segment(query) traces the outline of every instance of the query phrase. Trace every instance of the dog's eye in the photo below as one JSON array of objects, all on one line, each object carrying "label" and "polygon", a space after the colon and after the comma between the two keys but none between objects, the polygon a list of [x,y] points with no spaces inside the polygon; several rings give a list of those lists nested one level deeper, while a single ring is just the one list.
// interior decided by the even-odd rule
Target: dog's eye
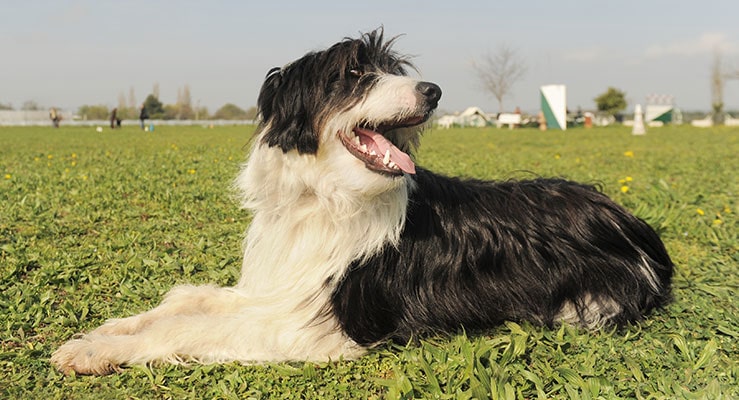
[{"label": "dog's eye", "polygon": [[350,75],[357,78],[361,77],[364,73],[364,72],[358,69],[354,68],[349,70],[349,75]]}]

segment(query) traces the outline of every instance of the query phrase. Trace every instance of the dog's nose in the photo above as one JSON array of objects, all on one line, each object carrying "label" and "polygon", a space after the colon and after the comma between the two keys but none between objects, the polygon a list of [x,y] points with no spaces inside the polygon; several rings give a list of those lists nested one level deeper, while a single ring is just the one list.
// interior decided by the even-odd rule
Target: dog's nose
[{"label": "dog's nose", "polygon": [[431,106],[436,107],[440,98],[442,93],[441,88],[437,85],[433,83],[429,82],[419,82],[416,87],[417,91],[426,98],[426,100]]}]

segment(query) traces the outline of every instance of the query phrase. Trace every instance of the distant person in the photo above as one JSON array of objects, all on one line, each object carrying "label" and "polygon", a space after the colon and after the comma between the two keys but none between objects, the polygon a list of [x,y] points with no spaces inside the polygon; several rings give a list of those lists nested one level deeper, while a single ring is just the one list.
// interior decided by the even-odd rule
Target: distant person
[{"label": "distant person", "polygon": [[538,121],[540,131],[546,131],[547,129],[547,125],[545,116],[543,112],[541,110],[538,114],[537,119],[537,123]]},{"label": "distant person", "polygon": [[144,104],[140,108],[140,113],[139,117],[140,121],[140,126],[143,131],[145,128],[145,120],[149,118],[149,117],[148,113]]},{"label": "distant person", "polygon": [[56,108],[52,107],[49,112],[52,123],[54,128],[58,128],[60,124],[61,116],[58,112]]},{"label": "distant person", "polygon": [[120,128],[121,126],[121,122],[120,118],[117,117],[117,108],[114,108],[111,113],[110,120],[110,125],[111,129],[115,129],[116,127]]}]

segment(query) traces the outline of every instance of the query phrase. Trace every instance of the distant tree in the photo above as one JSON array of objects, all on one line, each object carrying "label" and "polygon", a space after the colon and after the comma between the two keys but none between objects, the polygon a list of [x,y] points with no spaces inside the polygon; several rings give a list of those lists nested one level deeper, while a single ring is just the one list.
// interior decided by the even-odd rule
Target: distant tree
[{"label": "distant tree", "polygon": [[724,74],[721,58],[721,53],[717,50],[714,55],[714,60],[712,68],[711,80],[712,98],[711,108],[712,110],[712,120],[715,125],[722,125],[724,122],[724,107],[723,96],[725,80],[725,72]]},{"label": "distant tree", "polygon": [[125,96],[123,92],[120,92],[118,98],[117,117],[121,119],[134,119],[138,118],[138,114],[135,107],[129,107]]},{"label": "distant tree", "polygon": [[151,119],[163,119],[165,111],[162,103],[153,93],[147,96],[144,102],[144,106]]},{"label": "distant tree", "polygon": [[231,103],[227,103],[217,110],[213,116],[214,119],[237,120],[244,119],[249,119],[246,111]]},{"label": "distant tree", "polygon": [[105,120],[109,118],[109,110],[107,106],[103,105],[83,105],[78,108],[77,114],[84,120]]},{"label": "distant tree", "polygon": [[128,99],[128,107],[132,109],[137,110],[139,105],[137,104],[135,96],[134,87],[130,86],[129,90]]},{"label": "distant tree", "polygon": [[210,119],[210,116],[208,108],[204,106],[200,106],[195,108],[194,113],[195,111],[195,119],[198,120],[206,119]]},{"label": "distant tree", "polygon": [[123,92],[119,92],[118,99],[118,108],[119,110],[125,108],[126,108],[127,105],[125,96]]},{"label": "distant tree", "polygon": [[598,110],[606,113],[610,115],[615,116],[625,109],[627,105],[625,92],[619,90],[613,87],[609,87],[606,92],[605,92],[594,99]]},{"label": "distant tree", "polygon": [[525,75],[527,68],[522,58],[520,58],[516,51],[508,46],[501,45],[495,53],[487,53],[478,61],[473,61],[473,66],[484,89],[495,97],[498,102],[500,112],[504,112],[503,99],[511,93],[514,83],[520,79]]},{"label": "distant tree", "polygon": [[0,110],[12,110],[14,109],[10,103],[0,103]]},{"label": "distant tree", "polygon": [[192,106],[192,102],[189,85],[185,85],[182,90],[178,89],[178,93],[176,107],[177,111],[176,118],[183,120],[193,119],[195,114]]},{"label": "distant tree", "polygon": [[26,111],[38,111],[42,109],[40,105],[35,101],[31,100],[27,100],[29,101],[25,101],[21,107],[21,110]]},{"label": "distant tree", "polygon": [[256,106],[252,106],[245,111],[245,119],[253,120],[257,118],[258,110]]},{"label": "distant tree", "polygon": [[167,104],[163,106],[163,113],[160,118],[162,119],[169,120],[178,119],[179,115],[179,108],[175,105],[169,104]]},{"label": "distant tree", "polygon": [[739,79],[739,69],[733,70],[722,62],[721,52],[716,50],[714,54],[714,59],[711,76],[712,101],[711,105],[712,113],[712,118],[714,125],[721,125],[725,123],[726,113],[724,109],[724,87],[727,80],[735,80]]}]

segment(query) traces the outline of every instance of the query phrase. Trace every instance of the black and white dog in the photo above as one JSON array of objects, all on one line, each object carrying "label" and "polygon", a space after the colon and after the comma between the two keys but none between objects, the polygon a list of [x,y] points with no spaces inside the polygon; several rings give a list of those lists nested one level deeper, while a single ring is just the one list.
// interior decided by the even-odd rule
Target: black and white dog
[{"label": "black and white dog", "polygon": [[236,181],[244,206],[254,214],[245,239],[242,275],[236,287],[184,286],[174,288],[157,308],[134,317],[111,320],[90,333],[69,341],[56,351],[51,360],[64,373],[105,374],[130,364],[156,362],[261,362],[291,360],[332,360],[358,357],[375,344],[388,340],[406,341],[422,335],[486,330],[505,320],[525,320],[550,326],[563,322],[593,328],[636,321],[668,301],[673,265],[661,241],[651,228],[592,187],[557,179],[493,182],[445,177],[415,166],[409,152],[418,144],[421,128],[436,107],[442,92],[437,85],[405,76],[410,61],[394,51],[379,30],[337,44],[269,72],[258,99],[261,120],[249,158]]}]

